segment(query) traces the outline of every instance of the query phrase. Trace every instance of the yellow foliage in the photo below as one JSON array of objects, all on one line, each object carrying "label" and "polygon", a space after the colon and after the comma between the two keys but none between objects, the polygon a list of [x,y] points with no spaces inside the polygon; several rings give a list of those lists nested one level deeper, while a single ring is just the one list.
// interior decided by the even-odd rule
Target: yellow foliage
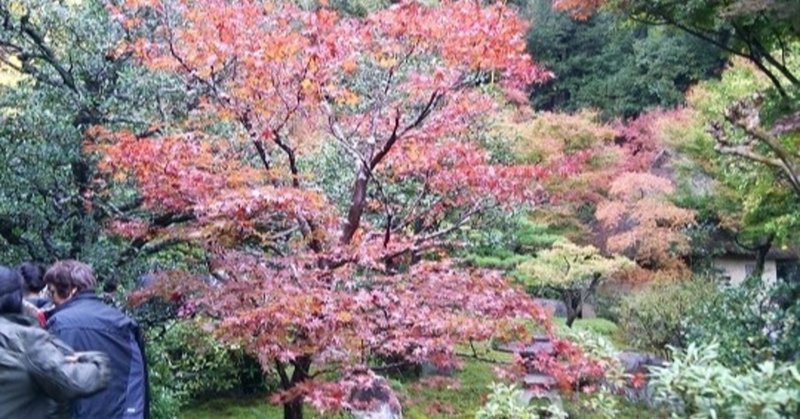
[{"label": "yellow foliage", "polygon": [[[25,76],[13,68],[9,66],[4,64],[0,64],[0,85],[10,86],[14,86],[24,78]],[[7,58],[13,66],[17,66],[22,65],[17,58],[12,56]]]}]

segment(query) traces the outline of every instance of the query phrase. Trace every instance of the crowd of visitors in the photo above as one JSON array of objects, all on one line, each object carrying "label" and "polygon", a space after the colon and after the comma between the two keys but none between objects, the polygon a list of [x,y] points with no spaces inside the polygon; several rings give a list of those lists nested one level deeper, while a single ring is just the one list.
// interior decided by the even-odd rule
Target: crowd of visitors
[{"label": "crowd of visitors", "polygon": [[16,268],[0,266],[0,390],[0,418],[9,419],[68,418],[114,418],[135,419],[149,417],[148,375],[142,336],[137,323],[116,308],[109,305],[96,294],[96,279],[90,266],[74,260],[58,261],[47,269],[36,263],[24,263]]}]

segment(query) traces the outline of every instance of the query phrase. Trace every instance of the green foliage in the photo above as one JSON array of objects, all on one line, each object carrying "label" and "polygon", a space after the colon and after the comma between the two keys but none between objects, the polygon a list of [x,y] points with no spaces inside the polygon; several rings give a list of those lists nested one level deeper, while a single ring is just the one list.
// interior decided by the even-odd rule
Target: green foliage
[{"label": "green foliage", "polygon": [[[768,79],[749,63],[738,59],[725,71],[720,79],[701,83],[687,97],[691,116],[687,123],[674,128],[670,134],[672,144],[689,159],[678,165],[681,181],[679,203],[697,210],[701,223],[707,223],[734,232],[742,243],[757,243],[772,236],[774,245],[780,246],[792,242],[800,225],[800,212],[794,210],[796,195],[782,171],[756,161],[727,153],[721,153],[718,142],[707,132],[713,121],[723,121],[726,108],[739,99],[752,96],[756,92],[765,93],[765,103],[762,107],[762,120],[770,120],[800,105],[796,99],[787,100],[775,94]],[[741,131],[724,122],[727,141],[744,146],[754,143]],[[796,136],[788,134],[777,137],[789,153],[797,153]],[[772,156],[765,146],[756,144],[752,151],[768,157]]]},{"label": "green foliage", "polygon": [[498,269],[510,271],[522,263],[529,260],[536,252],[549,247],[561,238],[557,228],[533,222],[527,216],[521,215],[507,220],[498,219],[493,226],[470,233],[468,237],[470,245],[464,258],[466,263],[477,267]]},{"label": "green foliage", "polygon": [[795,365],[785,364],[778,364],[768,361],[738,373],[718,362],[720,343],[713,343],[706,345],[699,345],[692,344],[684,351],[672,349],[672,362],[667,366],[653,369],[652,385],[655,393],[656,401],[665,406],[681,417],[696,417],[769,418],[796,417],[800,410],[800,375]]},{"label": "green foliage", "polygon": [[800,286],[795,268],[789,277],[775,285],[764,284],[757,280],[751,280],[740,286],[726,288],[711,298],[702,301],[686,321],[686,335],[688,341],[699,345],[708,344],[713,340],[721,345],[717,355],[720,362],[734,368],[751,366],[766,360],[797,361],[800,344],[800,304],[797,299],[800,295]]},{"label": "green foliage", "polygon": [[175,388],[174,378],[168,364],[164,362],[160,362],[160,355],[153,353],[154,348],[151,343],[147,353],[148,361],[148,376],[150,383],[150,414],[153,419],[173,419],[177,417],[180,412],[182,407],[187,403],[187,396],[186,392]]},{"label": "green foliage", "polygon": [[573,111],[588,107],[601,110],[604,117],[632,117],[651,107],[671,107],[683,102],[683,92],[697,81],[709,78],[719,70],[724,61],[719,51],[698,39],[677,31],[645,25],[625,24],[614,14],[602,12],[585,21],[575,21],[565,13],[551,10],[551,0],[531,0],[528,9],[534,27],[529,36],[528,49],[539,62],[555,73],[556,78],[549,83],[534,90],[532,100],[537,109]]},{"label": "green foliage", "polygon": [[626,296],[622,301],[618,309],[619,323],[627,342],[641,349],[662,352],[669,345],[681,346],[684,341],[684,326],[686,318],[700,305],[714,296],[716,292],[716,286],[710,281],[703,279],[694,279],[685,281],[666,283],[654,283],[639,291]]},{"label": "green foliage", "polygon": [[670,26],[679,29],[727,52],[744,57],[753,62],[761,72],[771,78],[771,83],[785,95],[788,87],[797,89],[800,85],[796,72],[786,66],[786,58],[791,52],[788,46],[800,36],[800,28],[797,23],[800,19],[800,7],[795,0],[772,0],[717,1],[701,0],[678,1],[670,0],[609,0],[611,7],[616,11],[639,22]]},{"label": "green foliage", "polygon": [[543,409],[523,403],[523,391],[514,385],[508,385],[500,383],[492,383],[490,386],[491,392],[488,397],[488,401],[477,413],[475,419],[537,419],[541,417],[565,418],[568,416],[559,405],[554,403],[547,406]]},{"label": "green foliage", "polygon": [[618,397],[616,397],[605,391],[599,391],[580,398],[578,403],[572,404],[568,410],[570,417],[583,417],[608,419],[612,419],[620,417],[620,413],[621,403]]},{"label": "green foliage", "polygon": [[607,338],[614,338],[620,330],[618,325],[611,321],[603,318],[591,318],[587,319],[582,319],[575,322],[575,330],[585,330],[602,337]]},{"label": "green foliage", "polygon": [[244,394],[264,392],[270,389],[259,364],[241,348],[223,345],[217,341],[211,333],[203,330],[203,319],[172,321],[166,323],[159,336],[154,334],[160,329],[151,329],[148,338],[148,355],[152,377],[152,393],[158,395],[154,400],[154,411],[164,418],[174,417],[178,409],[191,401],[234,394]]},{"label": "green foliage", "polygon": [[109,17],[105,2],[94,0],[59,2],[43,0],[19,0],[9,3],[0,1],[0,19],[5,22],[0,31],[0,56],[14,57],[24,75],[12,85],[0,86],[0,147],[4,151],[0,157],[0,248],[6,264],[26,260],[46,262],[67,258],[78,258],[93,265],[101,281],[123,279],[143,270],[145,265],[133,260],[138,250],[148,250],[145,240],[134,244],[104,234],[106,220],[120,212],[139,211],[132,189],[122,187],[109,192],[95,182],[94,160],[82,151],[88,128],[100,123],[141,132],[149,128],[154,114],[166,117],[185,112],[186,99],[182,90],[173,88],[174,80],[164,75],[148,72],[137,66],[128,54],[115,55],[114,51],[125,35],[123,28]]},{"label": "green foliage", "polygon": [[614,273],[633,266],[633,262],[621,256],[605,257],[594,246],[580,246],[565,240],[560,240],[551,247],[538,253],[535,258],[520,265],[513,275],[521,280],[526,285],[533,288],[552,288],[562,290],[587,289],[598,277],[603,278]]}]

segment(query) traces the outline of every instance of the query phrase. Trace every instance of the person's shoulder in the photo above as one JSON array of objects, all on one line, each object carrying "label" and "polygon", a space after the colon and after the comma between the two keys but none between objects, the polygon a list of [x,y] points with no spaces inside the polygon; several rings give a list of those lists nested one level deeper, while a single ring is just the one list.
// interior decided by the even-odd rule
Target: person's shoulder
[{"label": "person's shoulder", "polygon": [[57,324],[61,327],[81,327],[88,328],[96,326],[119,326],[125,323],[134,322],[127,315],[117,308],[107,304],[98,298],[92,297],[77,300],[55,310],[48,319],[48,327],[53,326]]},{"label": "person's shoulder", "polygon": [[42,339],[46,339],[50,336],[48,332],[37,326],[34,320],[31,318],[29,323],[26,318],[25,321],[9,321],[3,320],[0,324],[0,335],[4,335],[6,339],[17,340],[21,347],[26,347]]}]

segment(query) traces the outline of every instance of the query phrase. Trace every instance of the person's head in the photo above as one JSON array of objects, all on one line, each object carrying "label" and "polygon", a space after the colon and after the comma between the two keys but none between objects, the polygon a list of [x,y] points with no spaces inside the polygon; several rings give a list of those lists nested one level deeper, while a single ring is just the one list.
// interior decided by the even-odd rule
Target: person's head
[{"label": "person's head", "polygon": [[14,269],[4,266],[0,266],[0,314],[20,313],[22,311],[23,297],[23,281],[18,272]]},{"label": "person's head", "polygon": [[39,293],[46,286],[43,278],[44,273],[44,269],[38,264],[30,262],[25,262],[17,267],[17,270],[23,279],[26,292],[31,293]]},{"label": "person's head", "polygon": [[48,269],[44,276],[44,281],[50,290],[52,299],[55,305],[60,305],[67,301],[75,295],[83,291],[95,289],[96,281],[92,268],[87,264],[73,260],[63,260],[55,263]]}]

